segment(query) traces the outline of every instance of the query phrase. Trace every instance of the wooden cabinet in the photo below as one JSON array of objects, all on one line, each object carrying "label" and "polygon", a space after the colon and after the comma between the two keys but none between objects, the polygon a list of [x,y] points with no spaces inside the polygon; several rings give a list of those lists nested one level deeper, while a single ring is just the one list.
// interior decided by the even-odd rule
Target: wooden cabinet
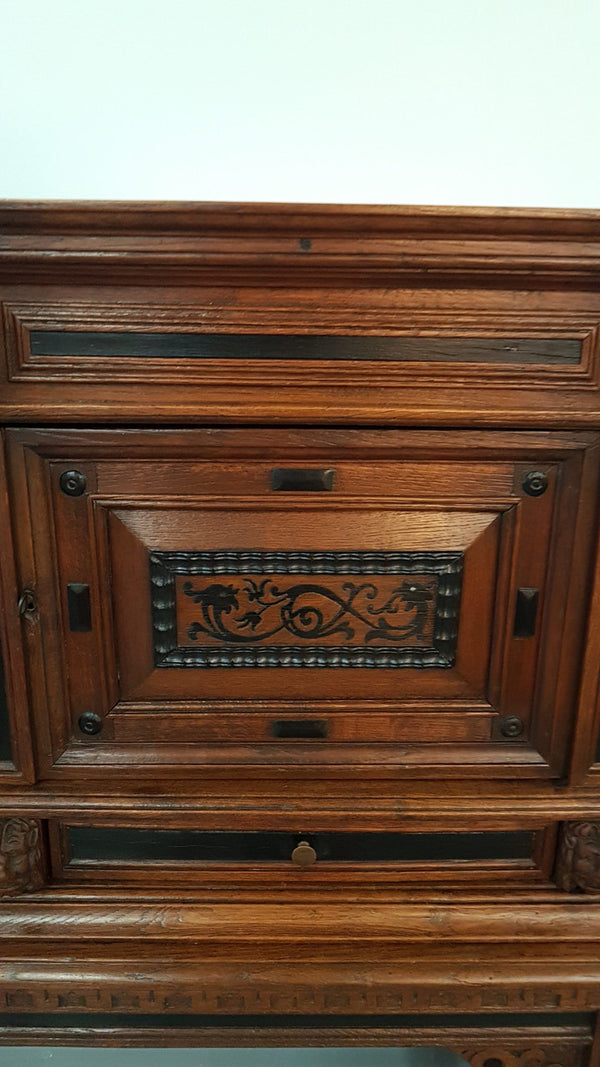
[{"label": "wooden cabinet", "polygon": [[600,662],[599,480],[600,434],[600,219],[594,214],[206,205],[0,205],[1,600],[0,749],[0,1041],[74,1040],[81,1026],[105,1043],[445,1043],[481,1067],[513,1067],[517,1063],[588,1065],[600,1007],[600,763],[597,751]]}]

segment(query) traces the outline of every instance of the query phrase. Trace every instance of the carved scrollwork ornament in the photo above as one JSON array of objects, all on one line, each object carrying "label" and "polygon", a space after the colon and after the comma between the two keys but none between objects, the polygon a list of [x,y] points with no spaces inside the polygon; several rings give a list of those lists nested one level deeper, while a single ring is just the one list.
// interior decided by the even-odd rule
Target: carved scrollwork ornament
[{"label": "carved scrollwork ornament", "polygon": [[565,1044],[564,1048],[555,1048],[551,1050],[540,1046],[533,1046],[525,1049],[503,1048],[496,1046],[482,1049],[480,1045],[475,1048],[458,1048],[454,1050],[473,1067],[569,1067],[581,1061],[579,1050]]},{"label": "carved scrollwork ornament", "polygon": [[250,550],[151,552],[150,561],[153,636],[155,664],[158,668],[263,667],[394,668],[399,667],[450,668],[455,662],[463,564],[462,552],[295,552]]},{"label": "carved scrollwork ornament", "polygon": [[566,891],[600,892],[600,822],[565,822],[561,828],[554,877],[557,886]]},{"label": "carved scrollwork ornament", "polygon": [[0,821],[0,897],[7,897],[38,889],[44,884],[43,863],[41,841],[41,823],[37,820],[16,817]]}]

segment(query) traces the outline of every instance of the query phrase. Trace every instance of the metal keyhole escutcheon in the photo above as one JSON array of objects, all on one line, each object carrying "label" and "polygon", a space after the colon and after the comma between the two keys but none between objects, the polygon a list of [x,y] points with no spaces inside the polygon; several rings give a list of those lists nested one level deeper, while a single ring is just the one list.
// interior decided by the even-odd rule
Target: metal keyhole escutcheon
[{"label": "metal keyhole escutcheon", "polygon": [[17,605],[17,609],[21,617],[30,620],[35,619],[38,612],[38,602],[35,593],[29,589],[25,589],[19,598]]}]

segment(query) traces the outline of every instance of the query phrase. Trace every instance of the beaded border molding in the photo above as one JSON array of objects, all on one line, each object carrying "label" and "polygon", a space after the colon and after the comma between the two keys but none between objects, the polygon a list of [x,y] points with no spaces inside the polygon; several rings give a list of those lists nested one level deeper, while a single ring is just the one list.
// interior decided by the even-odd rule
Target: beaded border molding
[{"label": "beaded border molding", "polygon": [[[163,668],[295,667],[366,668],[448,668],[454,665],[456,649],[463,566],[463,552],[263,552],[256,550],[239,551],[175,552],[153,551],[150,555],[151,599],[155,666]],[[176,576],[245,575],[359,575],[375,579],[379,575],[433,575],[437,577],[433,613],[433,644],[428,647],[416,645],[393,647],[359,645],[343,647],[328,645],[270,645],[261,643],[257,648],[235,643],[234,635],[227,635],[231,643],[227,647],[178,645]],[[211,587],[213,600],[217,595],[224,597],[231,588],[215,584]],[[190,640],[196,640],[199,632],[207,632],[206,628],[194,623],[190,630]],[[184,592],[194,598],[195,592],[191,584]],[[315,626],[308,633],[315,636]],[[219,636],[225,632],[221,626]]]}]

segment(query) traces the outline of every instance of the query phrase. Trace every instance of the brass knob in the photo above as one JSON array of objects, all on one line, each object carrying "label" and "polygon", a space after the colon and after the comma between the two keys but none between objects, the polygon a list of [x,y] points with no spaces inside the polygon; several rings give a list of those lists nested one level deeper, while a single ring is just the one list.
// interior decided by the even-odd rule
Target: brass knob
[{"label": "brass knob", "polygon": [[291,859],[294,864],[301,867],[306,867],[315,863],[317,859],[317,854],[313,847],[306,841],[302,839],[294,849],[291,855]]}]

